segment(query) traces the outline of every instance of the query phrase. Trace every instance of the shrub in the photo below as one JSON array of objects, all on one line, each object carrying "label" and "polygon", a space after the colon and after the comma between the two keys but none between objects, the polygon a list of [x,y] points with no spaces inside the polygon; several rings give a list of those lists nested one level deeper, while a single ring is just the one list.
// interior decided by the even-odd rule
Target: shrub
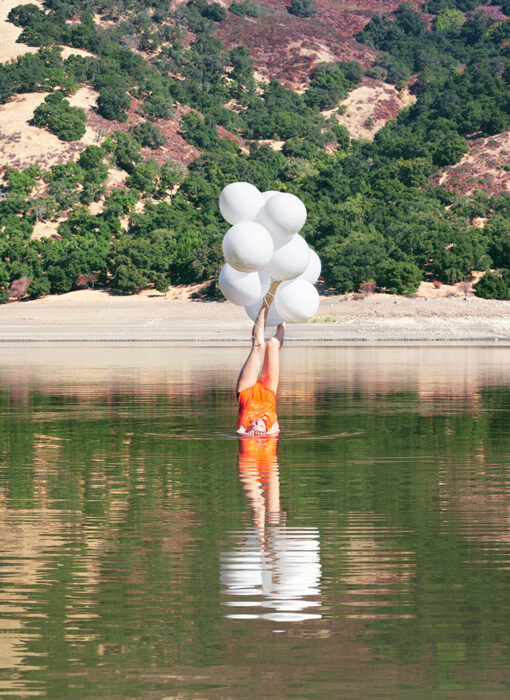
[{"label": "shrub", "polygon": [[373,280],[368,280],[370,281],[363,282],[360,286],[360,291],[363,292],[368,295],[374,293],[377,287],[377,283]]},{"label": "shrub", "polygon": [[150,94],[144,102],[142,109],[143,113],[151,120],[159,119],[163,119],[167,120],[171,118],[173,114],[173,104],[170,98],[157,94]]},{"label": "shrub", "polygon": [[116,130],[112,136],[105,139],[102,145],[107,151],[113,153],[116,165],[130,174],[136,165],[141,160],[140,149],[140,144],[133,137],[130,133],[120,130]]},{"label": "shrub", "polygon": [[422,273],[415,263],[407,261],[390,261],[379,279],[379,286],[384,287],[389,293],[394,294],[409,295],[414,293],[418,288],[422,279]]},{"label": "shrub", "polygon": [[9,302],[10,300],[10,298],[6,290],[2,288],[0,288],[0,304],[4,304]]},{"label": "shrub", "polygon": [[7,293],[10,299],[14,299],[18,301],[27,294],[27,291],[31,283],[30,278],[23,276],[13,281],[7,291]]},{"label": "shrub", "polygon": [[505,270],[502,274],[495,272],[487,272],[473,287],[475,294],[479,297],[490,299],[495,299],[506,300],[510,299],[510,270]]},{"label": "shrub", "polygon": [[155,149],[167,143],[167,139],[163,135],[157,126],[149,122],[144,122],[144,123],[133,127],[131,130],[137,141],[144,147]]},{"label": "shrub", "polygon": [[202,16],[215,22],[223,22],[226,18],[226,11],[220,4],[216,2],[206,3],[204,7],[201,11]]},{"label": "shrub", "polygon": [[49,279],[45,275],[40,277],[36,277],[29,285],[28,292],[32,298],[36,298],[50,294],[51,288]]},{"label": "shrub", "polygon": [[31,123],[36,126],[42,128],[46,128],[53,133],[60,139],[66,141],[72,141],[80,139],[85,133],[86,116],[84,110],[80,108],[72,107],[67,100],[64,99],[64,93],[58,91],[47,96],[42,104],[35,109]]},{"label": "shrub", "polygon": [[156,192],[158,181],[159,171],[159,167],[155,159],[149,158],[135,166],[132,172],[126,180],[126,184],[129,188],[133,188],[141,192],[145,192],[148,194],[152,194]]},{"label": "shrub", "polygon": [[97,101],[97,110],[100,115],[109,120],[116,120],[121,122],[126,121],[128,117],[127,112],[131,104],[131,99],[122,89],[115,87],[107,87],[102,89]]},{"label": "shrub", "polygon": [[234,1],[228,8],[230,12],[241,17],[259,17],[261,14],[261,10],[259,5],[251,0],[246,0],[240,3]]},{"label": "shrub", "polygon": [[321,109],[333,107],[336,103],[346,95],[349,90],[361,81],[363,74],[361,67],[357,62],[340,62],[336,63],[320,63],[314,70],[312,74],[309,86],[306,92],[305,99],[308,105],[316,105]]},{"label": "shrub", "polygon": [[316,15],[317,11],[317,6],[315,0],[292,0],[290,8],[288,10],[289,13],[299,17],[306,18],[312,17]]},{"label": "shrub", "polygon": [[95,273],[83,273],[78,276],[76,283],[76,287],[85,287],[88,289],[93,289],[98,280],[98,275]]},{"label": "shrub", "polygon": [[94,170],[102,163],[105,156],[105,151],[97,145],[90,145],[79,155],[78,163],[83,170]]}]

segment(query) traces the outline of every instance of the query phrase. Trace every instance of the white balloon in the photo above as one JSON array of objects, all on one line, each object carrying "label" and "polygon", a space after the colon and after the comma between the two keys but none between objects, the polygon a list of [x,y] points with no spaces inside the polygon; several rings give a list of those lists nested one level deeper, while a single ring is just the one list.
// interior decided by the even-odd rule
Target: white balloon
[{"label": "white balloon", "polygon": [[286,321],[293,323],[301,323],[309,321],[314,317],[318,309],[320,301],[319,295],[315,287],[309,282],[301,278],[284,283],[279,286],[276,293],[274,303],[277,313],[281,315]]},{"label": "white balloon", "polygon": [[268,198],[264,205],[260,210],[257,217],[257,221],[264,225],[271,234],[287,235],[288,236],[299,231],[305,225],[307,214],[306,207],[300,199],[293,194],[279,192]]},{"label": "white balloon", "polygon": [[306,280],[312,284],[315,284],[319,278],[321,273],[321,262],[319,257],[314,250],[310,249],[310,256],[307,268],[305,270],[299,277]]},{"label": "white balloon", "polygon": [[269,289],[272,279],[264,270],[260,270],[256,273],[259,275],[261,287],[261,297],[265,296],[265,295]]},{"label": "white balloon", "polygon": [[265,272],[269,274],[274,280],[288,280],[299,276],[305,271],[308,265],[310,257],[310,249],[304,239],[298,234],[294,234],[282,245],[275,249],[270,261],[265,267]]},{"label": "white balloon", "polygon": [[264,206],[264,200],[259,190],[252,184],[245,182],[230,183],[222,190],[219,200],[219,206],[222,216],[232,225],[245,221],[254,221],[259,211]]},{"label": "white balloon", "polygon": [[[276,310],[274,302],[269,308],[268,314],[266,320],[266,326],[269,327],[277,326],[278,324],[282,323],[284,319],[280,316]],[[262,304],[262,296],[258,301],[250,306],[246,306],[245,309],[248,315],[254,323]]]},{"label": "white balloon", "polygon": [[223,241],[223,252],[227,263],[236,270],[243,272],[250,272],[264,268],[272,258],[274,247],[272,238],[265,228],[258,223],[246,221],[232,226],[225,235]]},{"label": "white balloon", "polygon": [[280,193],[277,191],[272,190],[268,191],[262,192],[262,196],[264,204],[274,195]]},{"label": "white balloon", "polygon": [[220,273],[218,283],[221,291],[226,298],[233,303],[240,306],[250,305],[256,302],[264,293],[261,282],[261,278],[257,272],[252,272],[246,273],[237,271],[229,265],[225,264]]}]

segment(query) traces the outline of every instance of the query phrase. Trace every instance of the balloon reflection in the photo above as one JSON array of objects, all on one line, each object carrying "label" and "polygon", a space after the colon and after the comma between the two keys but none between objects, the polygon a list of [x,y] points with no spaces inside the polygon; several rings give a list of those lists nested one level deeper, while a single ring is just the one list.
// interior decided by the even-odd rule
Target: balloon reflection
[{"label": "balloon reflection", "polygon": [[229,598],[223,604],[228,607],[243,608],[243,613],[226,614],[226,617],[236,619],[267,619],[275,621],[300,621],[322,618],[318,611],[321,575],[319,529],[312,527],[288,527],[280,502],[279,466],[277,457],[278,437],[272,438],[244,438],[239,441],[239,455],[238,459],[239,479],[248,498],[253,512],[253,525],[245,530],[231,534],[235,544],[232,552],[222,552],[220,580],[224,587],[223,593]]}]

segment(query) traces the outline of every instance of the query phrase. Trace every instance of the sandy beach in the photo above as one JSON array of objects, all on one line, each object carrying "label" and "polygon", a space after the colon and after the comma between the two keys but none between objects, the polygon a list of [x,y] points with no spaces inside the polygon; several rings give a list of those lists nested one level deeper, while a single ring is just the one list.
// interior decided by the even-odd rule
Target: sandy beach
[{"label": "sandy beach", "polygon": [[[206,301],[192,298],[193,287],[173,287],[166,295],[150,290],[131,296],[123,296],[104,290],[85,290],[31,301],[13,302],[0,307],[0,343],[160,343],[169,345],[222,344],[246,344],[250,335],[251,323],[243,309],[225,301]],[[477,344],[492,345],[510,344],[510,301],[483,300],[472,295],[463,296],[444,289],[436,294],[422,285],[416,297],[400,297],[383,294],[371,294],[362,299],[340,295],[321,297],[321,304],[315,320],[306,324],[287,324],[288,343],[307,345],[334,345]]]}]

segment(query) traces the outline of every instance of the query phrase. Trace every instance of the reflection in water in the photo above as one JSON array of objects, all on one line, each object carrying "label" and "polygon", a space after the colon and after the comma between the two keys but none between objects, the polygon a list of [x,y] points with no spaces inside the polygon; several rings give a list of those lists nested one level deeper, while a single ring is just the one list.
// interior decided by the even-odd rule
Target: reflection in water
[{"label": "reflection in water", "polygon": [[317,608],[321,603],[314,599],[320,595],[321,568],[319,550],[319,530],[313,527],[287,527],[280,503],[279,468],[277,458],[278,438],[241,438],[239,442],[239,478],[250,502],[253,513],[253,526],[243,532],[233,533],[235,551],[221,554],[221,582],[225,587],[224,594],[233,598],[224,602],[225,606],[248,608],[261,607],[269,612],[247,612],[225,615],[235,619],[254,619],[261,618],[277,621],[301,621],[322,618],[318,612],[307,612],[311,608]]},{"label": "reflection in water", "polygon": [[345,573],[341,579],[346,588],[339,605],[347,607],[346,617],[356,619],[408,618],[413,616],[415,561],[414,553],[403,548],[399,541],[403,534],[394,528],[389,528],[382,517],[372,513],[350,513],[345,530],[346,547],[345,552],[346,558]]}]

